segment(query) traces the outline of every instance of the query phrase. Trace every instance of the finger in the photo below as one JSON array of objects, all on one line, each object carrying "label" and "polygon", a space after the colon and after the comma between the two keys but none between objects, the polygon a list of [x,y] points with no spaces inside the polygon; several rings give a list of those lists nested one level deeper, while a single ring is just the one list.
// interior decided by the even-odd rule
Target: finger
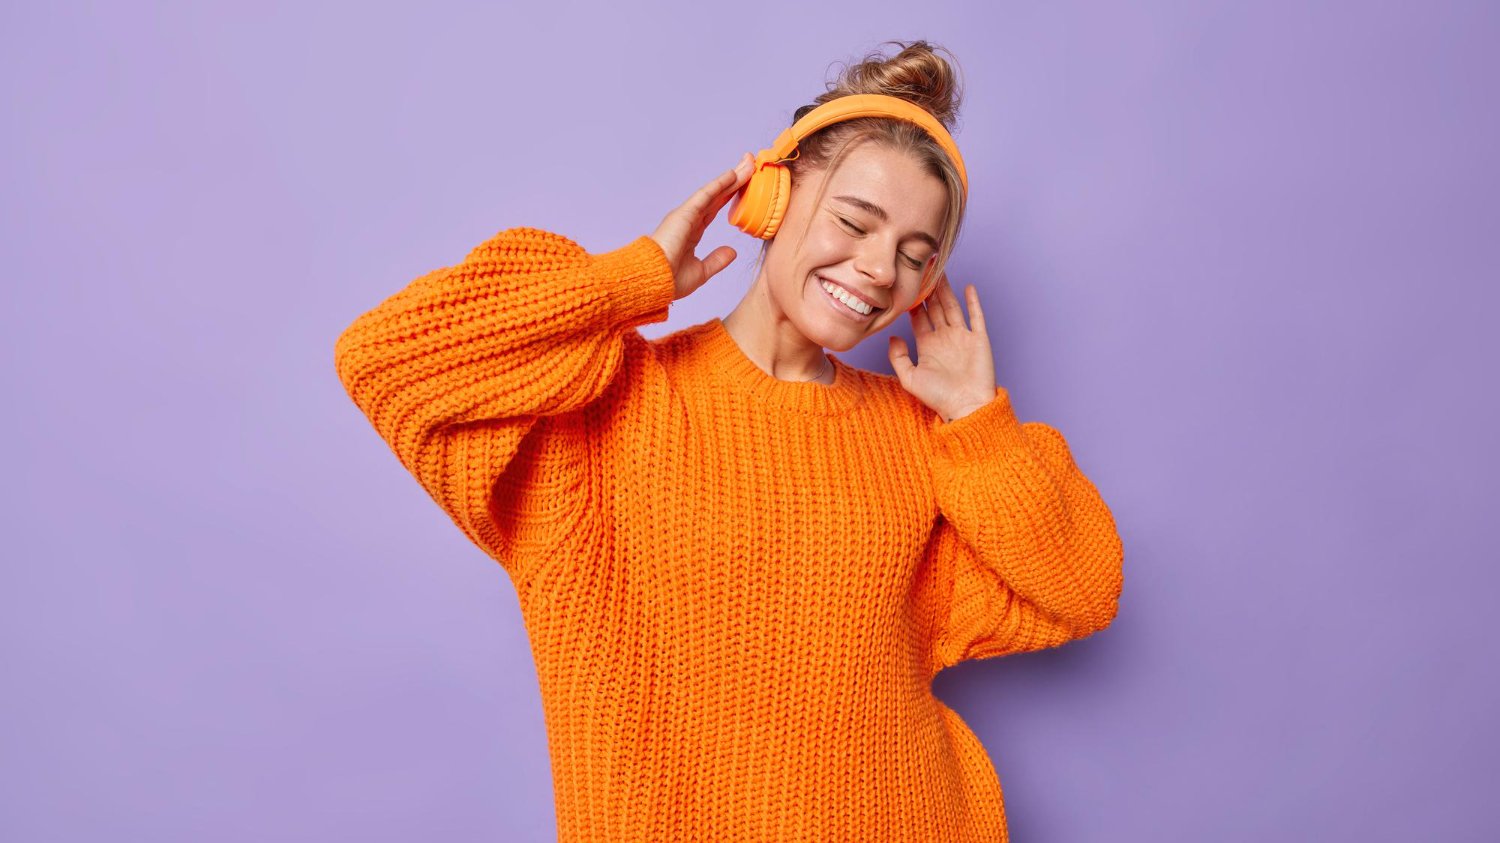
[{"label": "finger", "polygon": [[700,223],[705,226],[713,221],[717,217],[724,206],[734,199],[742,190],[746,182],[747,175],[736,180],[730,187],[713,199],[700,216]]},{"label": "finger", "polygon": [[732,178],[726,183],[720,178],[704,188],[711,193],[704,203],[696,207],[695,224],[705,229],[718,215],[722,208],[741,192],[754,172],[753,157],[747,153],[732,171],[728,171]]},{"label": "finger", "polygon": [[919,340],[923,334],[932,332],[935,329],[930,317],[927,312],[925,301],[909,312],[909,316],[911,320],[914,334]]},{"label": "finger", "polygon": [[971,283],[966,286],[966,298],[968,302],[970,322],[974,333],[985,334],[985,323],[976,286]]},{"label": "finger", "polygon": [[924,307],[934,328],[946,327],[948,323],[947,313],[943,308],[943,303],[941,299],[942,287],[943,286],[941,277],[933,290],[924,301]]},{"label": "finger", "polygon": [[[735,180],[717,194],[703,198],[704,192],[713,190],[718,181],[712,182],[687,202],[673,211],[673,215],[683,220],[689,231],[688,239],[695,244],[726,203],[732,200],[744,185],[753,171],[745,168],[745,162],[750,160],[747,155],[738,170],[728,172],[735,173]],[[708,204],[701,204],[704,200]]]},{"label": "finger", "polygon": [[679,212],[693,225],[700,227],[706,227],[716,215],[716,203],[722,198],[732,198],[735,184],[730,176],[705,186],[679,208]]},{"label": "finger", "polygon": [[958,327],[966,327],[963,312],[959,302],[945,273],[941,279],[936,294],[939,300],[939,306],[945,317],[947,324]]},{"label": "finger", "polygon": [[712,277],[732,263],[737,255],[732,247],[726,245],[715,248],[709,255],[703,259],[705,281]]},{"label": "finger", "polygon": [[754,170],[751,164],[752,159],[747,152],[734,167],[725,171],[694,193],[683,207],[696,216],[718,199],[730,197]]},{"label": "finger", "polygon": [[894,335],[889,338],[888,347],[888,354],[894,371],[902,385],[906,384],[911,372],[915,367],[909,356],[909,350],[903,338]]}]

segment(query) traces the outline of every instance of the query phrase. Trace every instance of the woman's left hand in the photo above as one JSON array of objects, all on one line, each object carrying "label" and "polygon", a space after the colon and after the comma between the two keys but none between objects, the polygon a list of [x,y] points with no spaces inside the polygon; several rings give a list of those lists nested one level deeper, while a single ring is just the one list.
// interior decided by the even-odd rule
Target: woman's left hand
[{"label": "woman's left hand", "polygon": [[888,351],[894,371],[902,386],[948,422],[968,414],[996,397],[996,385],[992,352],[976,290],[973,284],[968,284],[965,291],[972,328],[966,326],[964,312],[944,273],[934,291],[917,310],[909,314],[917,346],[918,362],[912,364],[905,339],[891,336]]}]

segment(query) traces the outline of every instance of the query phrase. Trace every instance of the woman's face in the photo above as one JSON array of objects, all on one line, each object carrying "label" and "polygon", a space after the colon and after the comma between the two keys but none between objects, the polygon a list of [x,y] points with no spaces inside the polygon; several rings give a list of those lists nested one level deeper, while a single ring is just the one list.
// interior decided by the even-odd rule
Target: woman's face
[{"label": "woman's face", "polygon": [[[816,172],[794,182],[786,214],[767,251],[762,273],[774,302],[805,337],[823,347],[844,351],[893,323],[915,302],[925,272],[936,255],[948,195],[941,180],[925,171],[908,155],[867,141],[851,150],[823,193],[821,205],[812,205],[827,171]],[[859,298],[876,309],[867,314],[839,300],[840,294]],[[797,239],[806,225],[806,236],[799,253]]]}]

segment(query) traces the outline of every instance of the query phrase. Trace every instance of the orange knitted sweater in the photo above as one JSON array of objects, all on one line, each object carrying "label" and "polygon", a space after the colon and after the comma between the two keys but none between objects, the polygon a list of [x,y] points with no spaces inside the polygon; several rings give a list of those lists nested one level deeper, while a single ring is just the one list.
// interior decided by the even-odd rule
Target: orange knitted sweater
[{"label": "orange knitted sweater", "polygon": [[776,380],[744,355],[718,318],[648,341],[636,328],[666,319],[675,287],[668,258],[650,236],[595,256],[560,234],[516,227],[496,234],[456,265],[426,273],[354,321],[336,340],[336,369],[349,394],[401,462],[472,541],[503,566],[514,584],[538,670],[561,841],[1005,841],[1001,785],[983,747],[965,723],[930,691],[935,673],[957,662],[1055,646],[1105,628],[1116,614],[1124,555],[1112,515],[1057,430],[1040,422],[1019,423],[1003,386],[988,405],[946,424],[887,375],[856,369],[831,354],[833,384]]}]

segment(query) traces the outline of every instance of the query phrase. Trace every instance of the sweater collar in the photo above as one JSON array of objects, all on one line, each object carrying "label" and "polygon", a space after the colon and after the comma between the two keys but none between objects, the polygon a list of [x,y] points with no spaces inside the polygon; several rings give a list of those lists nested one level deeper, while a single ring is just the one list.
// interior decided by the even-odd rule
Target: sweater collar
[{"label": "sweater collar", "polygon": [[758,402],[781,409],[815,415],[838,415],[851,411],[863,398],[864,388],[857,371],[830,353],[824,352],[836,371],[834,382],[826,385],[815,381],[801,382],[778,379],[762,369],[743,352],[718,316],[701,325],[701,347],[716,377],[726,386],[746,394]]}]

